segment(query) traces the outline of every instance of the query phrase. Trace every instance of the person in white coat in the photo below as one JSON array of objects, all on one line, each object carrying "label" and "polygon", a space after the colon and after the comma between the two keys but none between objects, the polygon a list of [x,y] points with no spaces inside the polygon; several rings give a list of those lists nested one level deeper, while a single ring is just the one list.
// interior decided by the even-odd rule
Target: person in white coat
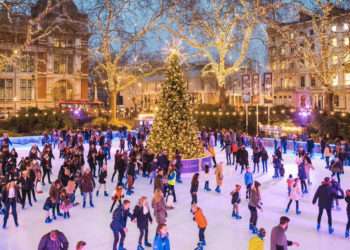
[{"label": "person in white coat", "polygon": [[301,212],[299,208],[299,201],[301,197],[301,190],[299,178],[296,178],[294,181],[289,197],[289,201],[286,209],[285,212],[288,213],[291,205],[294,200],[296,204],[296,213],[297,215],[301,214]]}]

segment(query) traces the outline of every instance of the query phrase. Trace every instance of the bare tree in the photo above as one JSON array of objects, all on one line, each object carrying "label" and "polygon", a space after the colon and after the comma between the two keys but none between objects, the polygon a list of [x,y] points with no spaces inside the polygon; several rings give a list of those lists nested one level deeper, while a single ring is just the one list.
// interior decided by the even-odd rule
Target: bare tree
[{"label": "bare tree", "polygon": [[96,63],[95,74],[99,75],[98,79],[105,79],[105,86],[108,91],[111,110],[111,119],[114,123],[117,119],[117,112],[116,97],[119,92],[132,85],[153,72],[153,70],[148,63],[144,63],[136,60],[136,57],[132,58],[132,53],[135,49],[135,45],[141,43],[147,33],[158,25],[168,5],[163,0],[127,0],[123,1],[113,0],[90,0],[87,10],[90,18],[92,36],[90,40],[91,48],[91,55]]},{"label": "bare tree", "polygon": [[206,64],[202,70],[202,76],[211,75],[215,76],[218,85],[220,89],[220,102],[222,106],[226,103],[225,88],[226,81],[229,76],[239,71],[247,56],[252,40],[259,39],[264,42],[262,38],[255,36],[255,31],[262,20],[270,15],[273,9],[278,7],[281,3],[270,3],[265,1],[255,0],[251,1],[239,0],[217,0],[207,1],[185,1],[185,4],[180,2],[175,10],[170,17],[168,23],[165,27],[173,36],[183,40],[187,44],[194,49],[198,55],[206,60]]},{"label": "bare tree", "polygon": [[8,33],[8,40],[4,42],[10,44],[11,49],[3,48],[0,51],[0,72],[5,68],[18,63],[20,58],[26,54],[27,50],[41,39],[46,38],[51,34],[59,30],[60,28],[61,19],[58,11],[65,2],[69,3],[69,0],[53,1],[49,1],[44,5],[37,5],[37,1],[33,0],[0,0],[0,30],[3,34]]}]

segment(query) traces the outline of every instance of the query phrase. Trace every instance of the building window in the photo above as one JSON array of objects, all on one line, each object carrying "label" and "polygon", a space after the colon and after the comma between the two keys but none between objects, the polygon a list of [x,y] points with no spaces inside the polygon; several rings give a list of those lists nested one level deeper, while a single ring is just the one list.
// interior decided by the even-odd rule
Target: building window
[{"label": "building window", "polygon": [[312,29],[309,30],[309,35],[312,36],[314,35],[314,30]]},{"label": "building window", "polygon": [[343,31],[349,31],[349,24],[348,23],[344,23],[343,26]]},{"label": "building window", "polygon": [[303,88],[305,87],[305,76],[301,76],[300,81],[300,87]]},{"label": "building window", "polygon": [[74,47],[74,39],[58,38],[54,38],[53,42],[53,46],[57,48],[70,48]]},{"label": "building window", "polygon": [[332,80],[332,84],[333,86],[337,86],[338,84],[338,75],[334,76]]},{"label": "building window", "polygon": [[67,55],[54,55],[54,73],[59,74],[64,74],[68,73],[69,74],[73,74],[73,56]]},{"label": "building window", "polygon": [[13,96],[13,83],[12,79],[0,79],[0,100],[12,100]]},{"label": "building window", "polygon": [[350,42],[349,37],[345,37],[344,40],[344,46],[349,46]]},{"label": "building window", "polygon": [[345,81],[345,85],[350,85],[350,73],[345,73],[344,76]]},{"label": "building window", "polygon": [[290,35],[290,39],[294,39],[294,34],[293,31]]},{"label": "building window", "polygon": [[310,82],[311,87],[315,87],[316,85],[316,80],[313,76],[311,79],[311,84]]},{"label": "building window", "polygon": [[26,55],[21,58],[20,69],[21,72],[34,72],[34,57],[30,55]]},{"label": "building window", "polygon": [[338,26],[334,25],[331,27],[332,32],[336,32],[337,31],[337,27]]},{"label": "building window", "polygon": [[331,44],[333,47],[337,47],[337,38],[332,38],[331,40]]},{"label": "building window", "polygon": [[290,50],[291,55],[294,55],[295,49],[294,47],[291,47]]},{"label": "building window", "polygon": [[285,49],[283,47],[281,50],[281,55],[284,55],[285,53]]},{"label": "building window", "polygon": [[337,107],[339,107],[339,96],[338,95],[334,95],[334,105]]},{"label": "building window", "polygon": [[4,65],[4,66],[0,68],[0,72],[4,72],[9,73],[13,72],[13,65],[9,64],[8,64]]},{"label": "building window", "polygon": [[22,79],[20,81],[20,96],[21,100],[32,100],[32,86],[33,88],[32,80]]},{"label": "building window", "polygon": [[333,57],[332,55],[332,64],[334,65],[338,64],[338,56],[334,55]]}]

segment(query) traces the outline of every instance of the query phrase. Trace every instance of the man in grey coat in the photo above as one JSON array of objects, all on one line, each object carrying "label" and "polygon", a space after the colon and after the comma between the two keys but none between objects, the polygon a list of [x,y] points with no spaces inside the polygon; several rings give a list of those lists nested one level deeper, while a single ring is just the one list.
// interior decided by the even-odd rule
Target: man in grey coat
[{"label": "man in grey coat", "polygon": [[272,229],[271,234],[271,250],[287,250],[289,245],[290,246],[294,246],[299,247],[299,243],[287,240],[287,238],[285,232],[286,232],[288,228],[288,224],[290,220],[288,217],[284,216],[283,215],[280,219],[280,223]]}]

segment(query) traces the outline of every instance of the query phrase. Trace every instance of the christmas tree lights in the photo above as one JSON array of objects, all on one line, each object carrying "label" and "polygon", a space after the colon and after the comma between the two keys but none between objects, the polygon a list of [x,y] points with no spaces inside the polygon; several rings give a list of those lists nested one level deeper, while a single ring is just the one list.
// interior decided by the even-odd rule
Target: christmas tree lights
[{"label": "christmas tree lights", "polygon": [[168,58],[166,74],[166,80],[162,85],[162,89],[160,95],[160,101],[158,109],[147,144],[150,150],[155,153],[159,153],[165,150],[171,158],[173,158],[177,149],[185,159],[196,158],[200,157],[204,155],[204,149],[199,139],[198,130],[194,119],[191,105],[189,95],[186,88],[185,83],[179,61],[179,53],[176,51],[172,51]]}]

